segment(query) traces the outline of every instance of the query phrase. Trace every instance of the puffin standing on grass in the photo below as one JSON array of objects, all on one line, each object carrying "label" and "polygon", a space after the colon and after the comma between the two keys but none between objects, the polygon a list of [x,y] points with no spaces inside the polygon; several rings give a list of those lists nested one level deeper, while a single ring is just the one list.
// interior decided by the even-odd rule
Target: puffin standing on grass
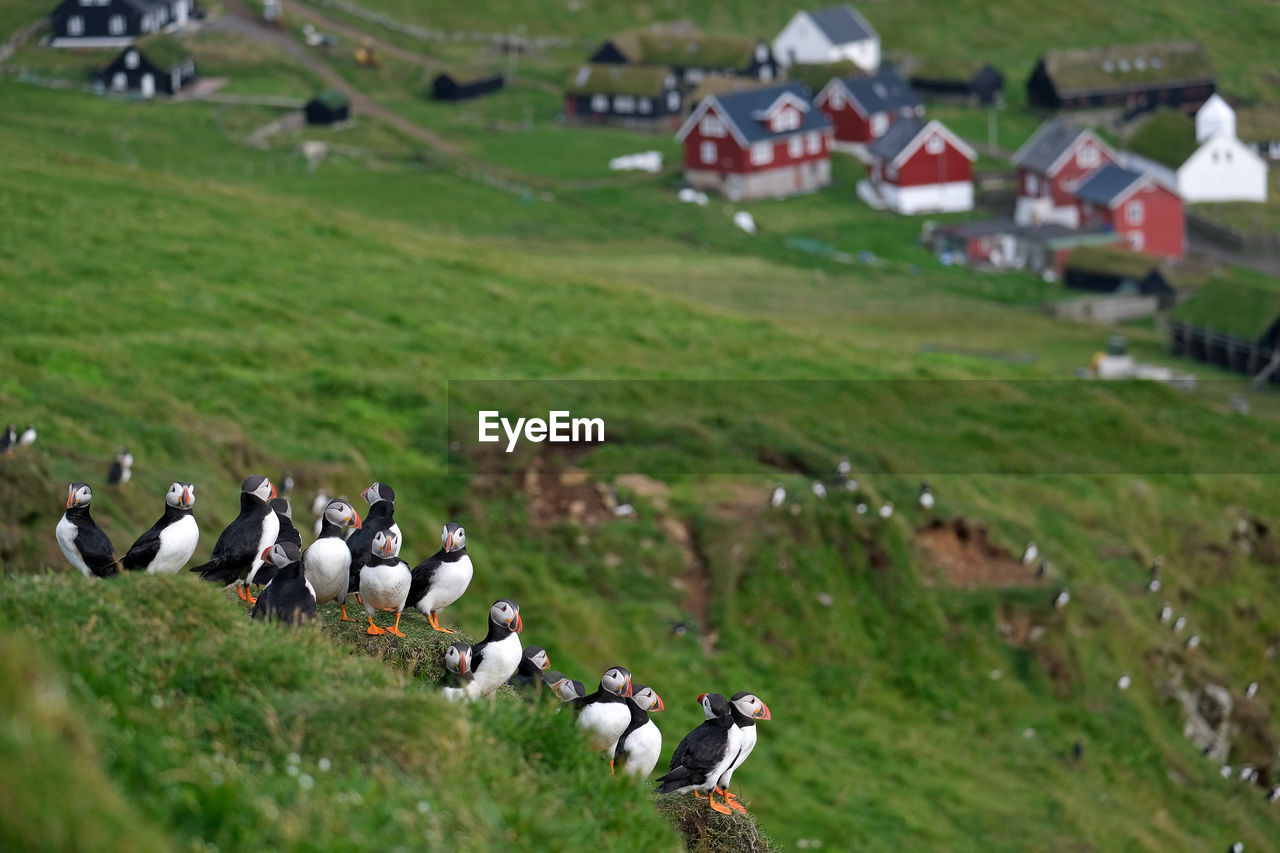
[{"label": "puffin standing on grass", "polygon": [[454,633],[451,629],[442,627],[438,620],[438,611],[455,602],[465,593],[473,576],[473,564],[466,550],[466,533],[463,527],[450,521],[443,526],[441,550],[412,569],[413,579],[408,598],[409,604],[415,607],[427,617],[429,623],[435,630],[446,633]]},{"label": "puffin standing on grass", "polygon": [[360,496],[371,506],[363,524],[347,541],[351,556],[350,577],[348,594],[355,593],[360,600],[360,577],[363,567],[369,563],[373,554],[373,541],[377,533],[390,531],[395,534],[397,542],[401,541],[401,532],[393,517],[395,496],[394,491],[391,487],[375,481]]},{"label": "puffin standing on grass", "polygon": [[522,654],[519,634],[523,627],[518,605],[509,599],[499,599],[490,607],[488,632],[484,640],[472,647],[472,666],[473,678],[466,688],[467,698],[471,700],[491,696],[513,675],[518,667]]},{"label": "puffin standing on grass", "polygon": [[631,713],[626,699],[634,694],[631,673],[624,667],[616,666],[608,669],[602,676],[598,690],[584,699],[578,719],[578,726],[588,732],[590,745],[594,749],[609,755],[611,772],[614,765],[614,754],[618,740],[630,723]]},{"label": "puffin standing on grass", "polygon": [[523,649],[521,659],[518,665],[516,673],[509,679],[508,684],[520,690],[535,691],[540,690],[543,684],[543,673],[550,668],[549,656],[545,649],[535,646],[528,646]]},{"label": "puffin standing on grass", "polygon": [[695,797],[701,798],[701,792],[707,792],[708,803],[713,810],[726,814],[732,814],[730,806],[716,803],[713,792],[720,778],[733,762],[741,749],[742,734],[734,722],[730,703],[721,693],[699,695],[707,719],[686,736],[677,747],[671,759],[669,772],[660,777],[656,793],[665,794],[693,790]]},{"label": "puffin standing on grass", "polygon": [[257,603],[249,588],[264,560],[263,553],[276,542],[279,526],[278,518],[267,502],[276,496],[275,488],[265,476],[255,475],[247,478],[242,483],[239,514],[224,530],[216,542],[209,562],[189,569],[206,579],[224,584],[236,583],[238,597],[251,603]]},{"label": "puffin standing on grass", "polygon": [[351,555],[343,535],[344,530],[351,528],[360,529],[362,522],[354,508],[344,500],[336,499],[328,502],[321,515],[322,526],[319,536],[303,554],[305,576],[314,588],[318,605],[337,600],[340,606],[343,621],[350,621],[344,608],[350,580]]},{"label": "puffin standing on grass", "polygon": [[317,608],[314,590],[305,578],[300,550],[295,544],[278,542],[263,551],[262,558],[275,569],[273,578],[266,584],[251,613],[251,618],[257,620],[278,621],[293,625],[316,619]]},{"label": "puffin standing on grass", "polygon": [[659,729],[649,718],[650,713],[664,711],[664,703],[653,689],[644,685],[633,684],[633,694],[627,701],[630,714],[630,720],[627,727],[619,738],[614,753],[615,766],[621,763],[624,773],[641,778],[647,777],[656,765],[661,753],[662,739]]},{"label": "puffin standing on grass", "polygon": [[18,438],[18,445],[21,447],[29,447],[34,444],[37,439],[37,432],[35,428],[32,424],[28,424],[21,433]]},{"label": "puffin standing on grass", "polygon": [[[369,619],[368,635],[390,634],[400,637],[406,636],[398,627],[411,583],[411,574],[408,565],[399,558],[400,538],[394,531],[384,530],[375,534],[371,548],[371,557],[361,574],[359,590],[362,603]],[[373,614],[377,609],[395,613],[395,624],[390,628],[381,628],[373,621]],[[354,577],[354,563],[351,571]]]},{"label": "puffin standing on grass", "polygon": [[58,522],[55,533],[59,546],[69,562],[85,576],[109,577],[118,573],[120,569],[119,560],[107,535],[94,522],[89,511],[93,492],[87,483],[78,482],[69,484],[65,513]]},{"label": "puffin standing on grass", "polygon": [[472,647],[466,643],[456,642],[449,646],[445,653],[444,664],[447,673],[445,685],[442,689],[442,695],[451,702],[463,701],[467,698],[466,687],[473,679],[472,665],[473,659]]},{"label": "puffin standing on grass", "polygon": [[757,738],[756,720],[771,720],[771,714],[767,706],[756,695],[746,692],[737,692],[729,701],[734,724],[740,731],[742,738],[741,746],[735,759],[719,778],[715,790],[721,794],[729,807],[745,814],[746,810],[729,790],[733,772],[744,763],[755,747]]},{"label": "puffin standing on grass", "polygon": [[109,485],[122,485],[129,482],[131,478],[131,467],[133,463],[133,458],[126,448],[121,447],[109,469],[107,479]]},{"label": "puffin standing on grass", "polygon": [[3,433],[0,433],[0,453],[3,453],[11,457],[14,456],[14,449],[18,442],[19,438],[13,424],[9,423],[6,427]]},{"label": "puffin standing on grass", "polygon": [[175,481],[166,492],[164,513],[156,523],[136,540],[121,561],[124,569],[152,573],[174,573],[180,571],[190,559],[198,545],[199,529],[192,512],[195,498],[193,484]]}]

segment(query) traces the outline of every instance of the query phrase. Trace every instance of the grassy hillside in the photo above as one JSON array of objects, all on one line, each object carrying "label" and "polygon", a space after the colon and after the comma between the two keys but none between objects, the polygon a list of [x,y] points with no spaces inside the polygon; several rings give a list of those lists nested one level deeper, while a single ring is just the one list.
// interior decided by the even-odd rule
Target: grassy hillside
[{"label": "grassy hillside", "polygon": [[[663,694],[666,749],[698,721],[697,693],[752,689],[775,713],[735,783],[765,832],[787,847],[814,838],[830,849],[1209,849],[1239,839],[1260,850],[1280,827],[1258,788],[1224,780],[1182,734],[1183,716],[1170,685],[1226,684],[1251,722],[1229,760],[1272,767],[1280,612],[1274,600],[1275,400],[1251,396],[1253,414],[1235,415],[1223,402],[1241,387],[1205,381],[1194,397],[1152,387],[1068,385],[1048,399],[1023,380],[1062,380],[1087,361],[1108,332],[1054,321],[1037,309],[1062,291],[1030,278],[941,268],[913,243],[920,222],[870,213],[849,199],[858,170],[841,161],[834,189],[806,199],[751,205],[762,232],[752,239],[731,226],[726,205],[677,205],[671,179],[523,194],[461,174],[390,133],[362,142],[372,156],[334,159],[309,172],[289,144],[251,152],[238,140],[268,116],[205,104],[125,104],[3,81],[0,96],[11,119],[0,130],[0,284],[12,333],[0,338],[0,413],[41,427],[36,453],[0,462],[6,505],[23,507],[0,525],[6,574],[65,568],[51,540],[67,479],[101,483],[115,446],[125,442],[139,461],[128,489],[99,488],[94,513],[121,548],[153,521],[171,479],[197,482],[202,557],[235,511],[237,483],[249,472],[293,473],[304,505],[315,487],[355,496],[374,477],[395,485],[407,559],[427,556],[445,519],[466,524],[477,581],[444,621],[477,634],[492,599],[508,595],[522,604],[527,641],[548,647],[555,666],[589,682],[619,661]],[[310,847],[355,834],[367,846],[420,837],[449,846],[670,848],[678,842],[641,790],[607,778],[557,720],[502,704],[494,714],[446,707],[431,697],[422,619],[406,616],[411,642],[371,644],[352,629],[287,634],[247,623],[233,600],[187,578],[92,585],[72,576],[11,580],[2,619],[7,665],[12,724],[2,740],[25,792],[38,750],[59,749],[75,772],[40,782],[92,787],[91,805],[50,824],[3,824],[19,846],[114,847],[131,844]],[[612,482],[612,472],[654,464],[637,442],[579,463],[638,504],[638,520],[616,519],[572,477],[483,478],[445,464],[446,381],[473,378],[709,378],[990,380],[941,409],[890,384],[854,400],[805,399],[799,384],[779,384],[671,442],[687,464],[703,448],[745,476],[668,477],[657,489]],[[913,473],[949,454],[998,464],[934,477],[939,516],[985,523],[996,546],[1016,553],[1033,537],[1054,565],[1048,582],[1011,574],[995,585],[949,577],[926,542]],[[898,504],[890,521],[857,514],[853,495],[813,496],[809,484],[847,453],[856,462],[864,500]],[[657,430],[672,403],[640,385],[634,404]],[[797,237],[876,260],[845,265],[789,244]],[[1126,328],[1137,356],[1163,359],[1158,332]],[[1178,636],[1154,618],[1165,599],[1192,623]],[[1146,594],[1146,562],[1165,554],[1164,591]],[[353,717],[370,722],[372,749],[351,734]],[[768,509],[773,484],[787,485],[788,507]],[[640,150],[633,134],[590,149]],[[1048,603],[1063,585],[1073,597],[1063,612]],[[999,464],[1056,474],[1002,476]],[[1194,654],[1181,647],[1193,630],[1204,642]]]}]

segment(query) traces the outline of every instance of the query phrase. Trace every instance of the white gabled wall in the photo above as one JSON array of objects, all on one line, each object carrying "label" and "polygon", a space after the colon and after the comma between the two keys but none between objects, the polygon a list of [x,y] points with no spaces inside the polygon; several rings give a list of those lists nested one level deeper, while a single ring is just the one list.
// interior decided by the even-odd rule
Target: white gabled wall
[{"label": "white gabled wall", "polygon": [[880,62],[880,43],[878,37],[835,46],[811,19],[807,13],[802,11],[795,14],[772,42],[772,50],[777,61],[784,66],[794,64],[822,64],[850,60],[864,70],[873,72],[878,69]]},{"label": "white gabled wall", "polygon": [[1220,131],[1201,145],[1177,171],[1177,183],[1179,194],[1188,202],[1250,201],[1265,202],[1267,197],[1267,164],[1256,152],[1236,139],[1233,135]]}]

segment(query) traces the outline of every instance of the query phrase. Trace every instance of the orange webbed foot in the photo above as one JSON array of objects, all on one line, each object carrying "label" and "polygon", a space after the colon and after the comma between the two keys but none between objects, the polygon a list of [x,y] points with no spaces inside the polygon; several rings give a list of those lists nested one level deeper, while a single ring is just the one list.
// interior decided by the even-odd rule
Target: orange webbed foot
[{"label": "orange webbed foot", "polygon": [[711,808],[716,811],[723,814],[728,815],[732,815],[732,810],[729,806],[716,802],[713,796],[708,795],[708,802]]}]

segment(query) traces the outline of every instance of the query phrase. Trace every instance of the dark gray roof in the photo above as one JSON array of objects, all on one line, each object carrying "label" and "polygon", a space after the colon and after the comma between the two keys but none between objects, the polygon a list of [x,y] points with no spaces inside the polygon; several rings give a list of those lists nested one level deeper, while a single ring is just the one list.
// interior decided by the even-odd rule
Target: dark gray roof
[{"label": "dark gray roof", "polygon": [[877,37],[875,31],[861,14],[848,5],[842,5],[809,12],[809,16],[815,24],[833,44],[839,45]]},{"label": "dark gray roof", "polygon": [[1075,189],[1074,194],[1083,200],[1109,206],[1113,200],[1134,183],[1142,178],[1144,174],[1111,164],[1106,164],[1092,173]]},{"label": "dark gray roof", "polygon": [[920,117],[909,117],[898,121],[892,125],[887,132],[868,147],[868,154],[875,158],[891,161],[904,149],[909,145],[924,128],[928,122]]},{"label": "dark gray roof", "polygon": [[892,69],[881,69],[875,75],[843,78],[842,82],[867,115],[879,112],[892,112],[921,106],[921,102],[914,92]]},{"label": "dark gray roof", "polygon": [[[797,82],[758,90],[713,96],[719,104],[726,119],[733,124],[743,137],[750,143],[793,133],[829,129],[830,123],[823,112],[814,106],[807,87]],[[756,115],[766,110],[785,93],[791,93],[809,105],[809,109],[803,115],[801,126],[795,130],[780,134],[773,133]]]},{"label": "dark gray roof", "polygon": [[1012,160],[1015,164],[1039,173],[1047,173],[1051,165],[1086,131],[1058,120],[1052,120],[1042,125],[1014,156]]},{"label": "dark gray roof", "polygon": [[944,226],[941,230],[949,235],[964,239],[1000,234],[1009,234],[1018,232],[1018,228],[1012,219],[993,219],[991,220],[965,221]]}]

